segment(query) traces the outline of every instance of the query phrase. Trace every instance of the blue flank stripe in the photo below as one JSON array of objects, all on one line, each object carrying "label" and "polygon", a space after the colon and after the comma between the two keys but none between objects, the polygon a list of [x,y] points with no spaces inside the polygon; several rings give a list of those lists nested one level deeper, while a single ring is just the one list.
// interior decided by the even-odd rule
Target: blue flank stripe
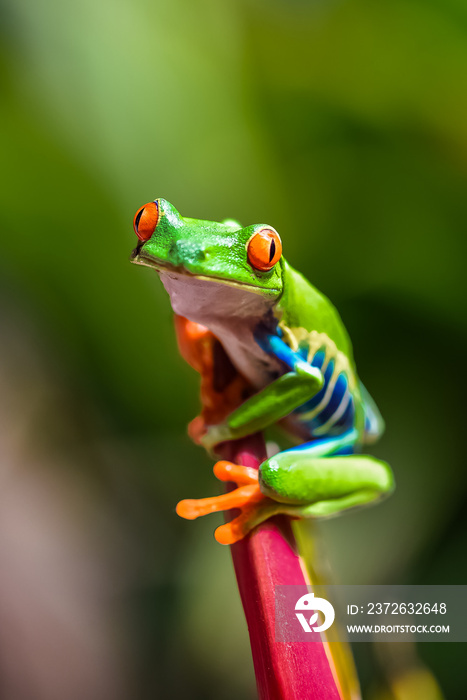
[{"label": "blue flank stripe", "polygon": [[[342,400],[345,400],[345,394],[349,390],[347,377],[343,372],[337,378],[333,392],[327,404],[315,418],[302,424],[308,426],[311,435],[331,418],[338,409]],[[329,435],[338,435],[354,426],[355,412],[355,405],[353,396],[351,396],[344,413],[329,429]],[[321,401],[325,394],[334,369],[334,363],[331,359],[324,375],[324,384],[322,390],[309,401],[294,411],[297,415],[313,410]],[[311,365],[321,369],[325,359],[325,353],[319,350],[312,359]]]},{"label": "blue flank stripe", "polygon": [[[329,381],[332,375],[334,367],[334,363],[332,359],[328,365],[324,374],[324,384],[321,390],[311,399],[300,407],[296,409],[298,413],[308,412],[317,406],[325,395]],[[313,358],[312,366],[320,368],[322,364],[314,364],[316,358]],[[317,353],[322,354],[324,362],[324,353]]]},{"label": "blue flank stripe", "polygon": [[346,410],[342,416],[332,427],[334,428],[345,429],[349,428],[353,425],[355,416],[355,408],[354,399],[352,396]]},{"label": "blue flank stripe", "polygon": [[325,352],[323,351],[318,351],[313,357],[311,364],[314,367],[321,368],[324,362],[325,358]]},{"label": "blue flank stripe", "polygon": [[[283,333],[273,335],[265,332],[259,326],[255,331],[255,339],[265,352],[272,354],[285,364],[292,369],[302,362],[307,362],[309,347],[305,344],[301,345],[295,353],[279,336]],[[347,376],[342,372],[337,379],[331,396],[327,404],[313,420],[304,422],[301,426],[307,426],[311,436],[315,430],[326,423],[338,409],[346,393],[349,389]],[[293,412],[298,415],[311,411],[320,404],[325,395],[334,370],[334,360],[330,360],[324,374],[324,384],[322,388],[314,397]],[[355,410],[354,398],[352,396],[342,417],[333,425],[329,429],[329,435],[338,435],[354,426]],[[322,349],[314,354],[310,364],[313,368],[322,369],[325,359],[325,353]]]},{"label": "blue flank stripe", "polygon": [[326,407],[320,412],[312,422],[312,427],[318,427],[326,422],[335,412],[338,408],[347,390],[348,386],[347,380],[344,374],[340,374],[337,378],[333,392]]}]

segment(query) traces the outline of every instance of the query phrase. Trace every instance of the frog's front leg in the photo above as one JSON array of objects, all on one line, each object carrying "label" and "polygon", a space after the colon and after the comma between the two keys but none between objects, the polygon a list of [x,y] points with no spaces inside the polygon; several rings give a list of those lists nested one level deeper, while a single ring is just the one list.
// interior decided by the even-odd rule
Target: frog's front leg
[{"label": "frog's front leg", "polygon": [[185,518],[192,519],[211,512],[241,507],[241,514],[232,521],[218,528],[215,534],[217,540],[223,544],[231,544],[241,539],[254,527],[274,515],[281,513],[297,518],[309,517],[313,518],[330,517],[352,508],[373,502],[390,493],[394,487],[392,472],[387,464],[370,456],[351,454],[340,454],[353,446],[356,440],[356,431],[352,430],[340,437],[317,440],[311,443],[279,453],[261,464],[259,472],[225,462],[219,462],[215,467],[216,476],[225,481],[234,481],[240,486],[235,491],[214,498],[180,502],[177,507],[178,514]]},{"label": "frog's front leg", "polygon": [[295,353],[279,338],[275,336],[265,336],[261,344],[265,350],[290,367],[292,371],[281,376],[263,389],[249,398],[228,416],[223,422],[209,427],[200,442],[206,449],[210,449],[220,442],[241,438],[261,430],[277,422],[305,403],[318,393],[323,385],[324,379],[320,370],[310,365],[299,355]]}]

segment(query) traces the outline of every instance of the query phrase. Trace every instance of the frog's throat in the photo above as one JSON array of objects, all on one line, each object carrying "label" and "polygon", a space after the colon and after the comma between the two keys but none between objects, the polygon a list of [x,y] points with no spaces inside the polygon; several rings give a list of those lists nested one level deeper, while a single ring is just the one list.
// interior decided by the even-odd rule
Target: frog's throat
[{"label": "frog's throat", "polygon": [[277,372],[281,369],[278,363],[259,346],[255,339],[255,328],[267,318],[269,324],[275,317],[275,310],[281,293],[269,296],[253,286],[204,276],[196,276],[165,265],[159,265],[153,259],[149,260],[140,255],[134,257],[134,262],[156,269],[170,298],[173,311],[178,315],[200,324],[209,329],[221,343],[234,366],[253,386],[259,389],[271,382],[271,372]]},{"label": "frog's throat", "polygon": [[255,340],[255,331],[260,323],[274,324],[276,300],[273,298],[253,293],[251,289],[241,285],[227,285],[212,278],[200,278],[165,270],[159,270],[160,278],[170,298],[172,308],[175,313],[209,329],[221,343],[234,366],[254,387],[261,388],[271,382],[271,373],[280,372],[279,363],[266,353]]},{"label": "frog's throat", "polygon": [[282,293],[282,290],[273,288],[266,288],[247,283],[239,282],[220,277],[193,274],[182,267],[176,267],[169,264],[150,257],[140,250],[139,246],[131,252],[130,262],[151,268],[160,274],[176,274],[190,279],[221,284],[268,298],[274,303],[278,301]]},{"label": "frog's throat", "polygon": [[241,284],[226,284],[224,280],[208,277],[185,274],[165,269],[159,269],[159,276],[170,297],[173,310],[178,314],[209,327],[209,319],[216,317],[222,319],[223,323],[230,319],[236,318],[251,319],[257,321],[271,308],[275,305],[275,299],[262,294],[257,294],[254,287]]}]

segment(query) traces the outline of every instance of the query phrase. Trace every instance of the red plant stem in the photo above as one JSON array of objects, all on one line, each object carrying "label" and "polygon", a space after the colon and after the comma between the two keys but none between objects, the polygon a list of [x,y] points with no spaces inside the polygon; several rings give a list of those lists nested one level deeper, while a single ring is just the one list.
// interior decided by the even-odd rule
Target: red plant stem
[{"label": "red plant stem", "polygon": [[[327,642],[297,643],[275,642],[275,585],[310,585],[298,553],[289,520],[285,517],[279,516],[266,521],[244,539],[231,546],[232,556],[240,594],[248,626],[257,685],[260,700],[343,700],[344,696],[340,688],[334,665]],[[221,445],[222,457],[236,463],[256,468],[266,457],[264,441],[260,434]]]}]

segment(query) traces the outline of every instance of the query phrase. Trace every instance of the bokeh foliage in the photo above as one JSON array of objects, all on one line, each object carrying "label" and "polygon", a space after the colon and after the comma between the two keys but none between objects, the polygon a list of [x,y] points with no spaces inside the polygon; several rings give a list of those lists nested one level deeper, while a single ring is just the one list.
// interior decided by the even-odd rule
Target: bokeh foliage
[{"label": "bokeh foliage", "polygon": [[[135,239],[130,225],[135,208],[159,195],[169,199],[184,215],[215,220],[227,217],[273,224],[283,237],[285,256],[336,303],[352,335],[361,377],[379,403],[387,423],[387,433],[376,452],[393,464],[398,493],[381,507],[321,527],[336,577],[344,583],[398,582],[465,583],[466,577],[464,398],[467,335],[465,249],[467,205],[467,5],[459,0],[292,0],[197,0],[106,0],[65,3],[54,0],[3,0],[1,71],[4,175],[0,195],[3,252],[0,260],[2,305],[68,398],[67,409],[49,409],[49,449],[62,448],[64,466],[70,443],[60,439],[54,426],[69,421],[74,450],[81,441],[105,446],[85,472],[88,484],[128,533],[137,555],[128,604],[134,630],[138,699],[150,695],[228,698],[253,694],[247,642],[227,553],[211,540],[212,523],[178,523],[172,509],[179,497],[208,495],[214,489],[209,460],[185,438],[185,425],[197,411],[197,379],[176,353],[168,300],[154,273],[127,263]],[[450,698],[463,698],[467,669],[455,660],[460,651],[447,644],[423,651]],[[180,664],[187,670],[189,682],[179,676]]]}]

